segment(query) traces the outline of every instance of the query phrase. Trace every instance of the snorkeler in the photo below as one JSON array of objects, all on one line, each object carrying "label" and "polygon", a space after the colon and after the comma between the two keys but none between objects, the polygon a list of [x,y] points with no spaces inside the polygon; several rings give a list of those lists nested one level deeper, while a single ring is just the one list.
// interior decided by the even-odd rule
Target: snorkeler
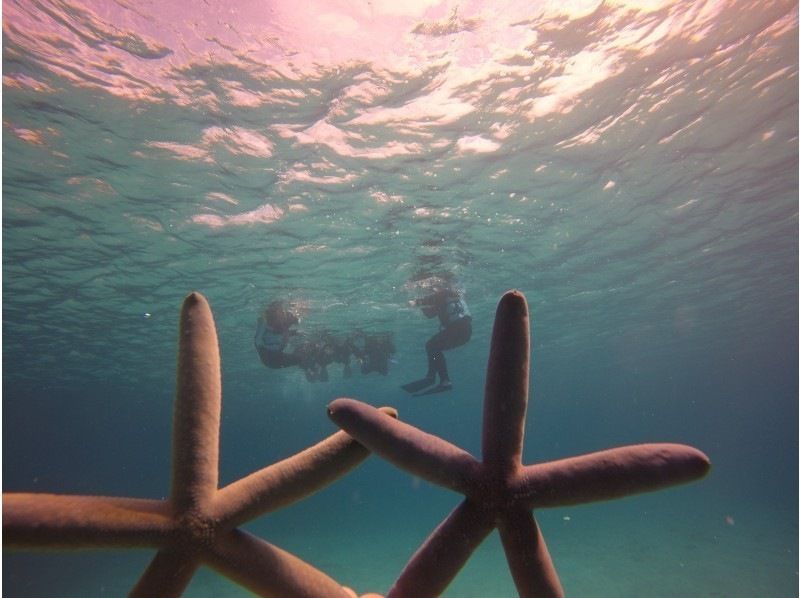
[{"label": "snorkeler", "polygon": [[353,354],[361,363],[361,374],[367,374],[374,371],[384,376],[388,375],[389,359],[396,352],[391,333],[387,332],[370,334],[359,331],[350,336],[349,342]]},{"label": "snorkeler", "polygon": [[298,357],[300,367],[304,370],[307,380],[312,382],[319,381],[328,381],[329,378],[327,368],[331,363],[341,363],[343,367],[343,376],[348,379],[353,374],[350,365],[351,348],[348,340],[324,329],[306,338],[297,346],[295,353]]},{"label": "snorkeler", "polygon": [[254,340],[255,346],[261,361],[266,367],[276,369],[299,365],[301,360],[295,355],[284,352],[290,336],[298,333],[290,328],[299,322],[297,317],[280,299],[270,303],[258,319],[256,332]]},{"label": "snorkeler", "polygon": [[[299,332],[292,327],[299,323],[298,317],[283,301],[277,300],[270,303],[258,320],[254,343],[261,361],[267,367],[274,369],[296,366],[303,370],[306,380],[310,382],[327,382],[329,378],[327,367],[333,363],[341,363],[343,367],[343,377],[348,378],[352,376],[351,356],[355,356],[360,362],[362,375],[375,371],[387,376],[389,359],[395,350],[390,333],[366,334],[360,331],[348,336],[334,333],[326,329],[319,329],[310,333]],[[287,350],[291,338],[293,351]]]},{"label": "snorkeler", "polygon": [[[472,334],[471,315],[461,294],[451,288],[437,288],[430,296],[412,301],[412,305],[420,307],[424,315],[429,318],[438,316],[440,323],[440,331],[430,338],[425,345],[428,362],[428,370],[425,377],[401,386],[404,390],[417,396],[447,391],[452,388],[443,351],[461,346],[468,342]],[[437,373],[439,377],[439,384],[423,392],[419,392],[435,383]]]},{"label": "snorkeler", "polygon": [[303,371],[308,382],[325,382],[329,379],[327,370],[327,366],[331,361],[329,355],[326,353],[324,344],[319,338],[306,336],[304,335],[296,345],[293,355],[297,360],[297,364]]},{"label": "snorkeler", "polygon": [[350,358],[352,354],[352,348],[348,338],[338,335],[327,333],[327,351],[330,356],[331,362],[343,364],[343,378],[349,378],[352,376],[352,370],[350,364]]}]

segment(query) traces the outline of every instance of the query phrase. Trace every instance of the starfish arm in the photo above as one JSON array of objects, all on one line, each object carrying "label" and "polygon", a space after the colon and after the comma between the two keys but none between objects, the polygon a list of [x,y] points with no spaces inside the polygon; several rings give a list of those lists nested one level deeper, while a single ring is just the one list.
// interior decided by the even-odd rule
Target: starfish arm
[{"label": "starfish arm", "polygon": [[564,506],[606,500],[689,482],[703,477],[710,469],[709,459],[703,452],[686,445],[662,443],[631,445],[541,464],[525,467],[511,485],[515,496],[529,508]]},{"label": "starfish arm", "polygon": [[332,402],[328,408],[328,414],[335,423],[366,447],[401,468],[415,475],[460,493],[467,494],[475,484],[480,470],[480,464],[467,452],[435,436],[387,416],[374,407],[351,399],[341,398]]},{"label": "starfish arm", "polygon": [[3,545],[7,548],[79,548],[109,546],[158,546],[173,530],[168,504],[163,501],[128,498],[28,493],[4,493],[2,506],[3,532]]},{"label": "starfish arm", "polygon": [[216,330],[212,314],[207,301],[200,293],[194,292],[187,296],[183,304],[180,317],[177,383],[177,388],[173,419],[172,472],[171,501],[178,516],[188,512],[204,512],[217,490],[218,478],[219,430],[221,396],[220,360]]},{"label": "starfish arm", "polygon": [[[319,443],[291,457],[253,473],[221,489],[215,500],[215,517],[223,528],[230,529],[260,515],[297,501],[328,485],[361,463],[371,453],[345,432],[340,431]],[[396,418],[396,411],[385,407],[383,411]]]},{"label": "starfish arm", "polygon": [[528,309],[524,295],[517,291],[509,291],[501,299],[497,308],[493,331],[486,379],[483,417],[482,450],[483,463],[502,475],[520,468],[528,397],[529,350],[530,352]]},{"label": "starfish arm", "polygon": [[532,514],[528,510],[514,509],[505,514],[499,521],[498,528],[513,579],[521,597],[562,597],[564,593],[541,532]]},{"label": "starfish arm", "polygon": [[171,548],[172,549],[160,549],[127,597],[132,598],[150,598],[154,596],[161,598],[180,597],[188,585],[200,562],[196,556]]},{"label": "starfish arm", "polygon": [[295,556],[279,548],[240,530],[232,530],[219,537],[204,553],[203,558],[208,564],[233,580],[260,596],[282,598],[302,597],[307,598],[349,598],[349,595],[340,584],[322,572]]},{"label": "starfish arm", "polygon": [[418,597],[422,598],[440,596],[474,551],[491,531],[494,527],[492,514],[478,508],[470,500],[465,500],[436,528],[412,557],[388,593],[386,598]]}]

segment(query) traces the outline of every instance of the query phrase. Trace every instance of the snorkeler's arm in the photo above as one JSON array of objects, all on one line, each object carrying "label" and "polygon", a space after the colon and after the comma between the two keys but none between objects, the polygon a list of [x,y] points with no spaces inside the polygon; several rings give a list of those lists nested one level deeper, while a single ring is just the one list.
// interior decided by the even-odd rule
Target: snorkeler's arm
[{"label": "snorkeler's arm", "polygon": [[437,302],[438,294],[434,293],[425,297],[413,300],[413,304],[418,307],[433,306]]},{"label": "snorkeler's arm", "polygon": [[432,318],[437,316],[438,314],[438,310],[436,307],[430,306],[425,306],[421,308],[423,314],[428,318]]},{"label": "snorkeler's arm", "polygon": [[413,305],[420,308],[422,312],[426,317],[431,318],[438,316],[438,306],[442,299],[441,293],[435,293],[413,301]]}]

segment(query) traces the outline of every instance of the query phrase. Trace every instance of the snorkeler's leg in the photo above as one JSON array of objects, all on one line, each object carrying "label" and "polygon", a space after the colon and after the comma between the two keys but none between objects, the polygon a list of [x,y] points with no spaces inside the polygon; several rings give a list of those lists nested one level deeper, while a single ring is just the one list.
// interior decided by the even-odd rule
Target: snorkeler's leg
[{"label": "snorkeler's leg", "polygon": [[440,350],[433,354],[433,359],[432,364],[436,373],[439,377],[439,384],[431,388],[415,394],[415,396],[420,396],[437,393],[446,392],[452,389],[452,383],[449,378],[446,360],[443,351],[445,349],[455,348],[464,344],[468,341],[471,335],[471,324],[469,320],[465,320],[457,323],[453,326],[442,331],[434,337],[431,341],[436,340],[436,347]]},{"label": "snorkeler's leg", "polygon": [[447,380],[447,369],[445,357],[443,351],[438,351],[433,354],[431,362],[429,364],[429,374],[432,366],[434,373],[433,379],[437,374],[441,383]]},{"label": "snorkeler's leg", "polygon": [[436,375],[441,373],[441,366],[444,356],[442,351],[447,346],[447,330],[445,329],[430,338],[426,345],[426,351],[428,359],[428,368],[427,377],[434,379]]},{"label": "snorkeler's leg", "polygon": [[435,386],[414,394],[414,396],[420,396],[444,392],[448,391],[452,389],[452,384],[449,379],[445,357],[443,352],[440,351],[436,356],[435,363],[436,373],[438,374],[440,382]]},{"label": "snorkeler's leg", "polygon": [[440,332],[430,338],[426,344],[426,349],[428,364],[428,370],[425,377],[406,384],[401,387],[409,393],[415,393],[434,384],[436,380],[436,369],[437,355],[442,356],[441,350],[439,348],[439,342]]},{"label": "snorkeler's leg", "polygon": [[315,382],[319,380],[319,366],[308,354],[296,354],[297,360],[298,360],[297,364],[303,371],[308,382]]},{"label": "snorkeler's leg", "polygon": [[438,365],[438,371],[440,382],[439,386],[446,386],[450,387],[452,384],[449,378],[446,359],[445,358],[444,353],[441,353],[441,360]]}]

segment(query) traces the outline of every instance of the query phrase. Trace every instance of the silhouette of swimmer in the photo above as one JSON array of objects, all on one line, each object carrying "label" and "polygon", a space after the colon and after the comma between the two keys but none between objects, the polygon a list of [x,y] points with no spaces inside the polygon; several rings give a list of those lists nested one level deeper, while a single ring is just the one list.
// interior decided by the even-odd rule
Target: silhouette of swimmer
[{"label": "silhouette of swimmer", "polygon": [[307,380],[312,382],[319,381],[328,381],[329,377],[327,367],[333,363],[341,363],[343,367],[343,376],[348,379],[352,374],[350,363],[351,351],[349,339],[336,335],[324,329],[317,333],[303,339],[298,345],[294,352],[298,357],[300,366],[304,371]]},{"label": "silhouette of swimmer", "polygon": [[[470,340],[472,331],[471,314],[461,294],[449,287],[436,289],[431,295],[412,301],[412,305],[420,307],[424,315],[429,318],[438,317],[440,322],[440,330],[428,340],[425,346],[428,360],[428,370],[425,377],[402,386],[403,389],[418,396],[448,391],[452,388],[443,351],[462,346]],[[439,384],[423,392],[419,392],[435,384],[437,374],[439,378]]]},{"label": "silhouette of swimmer", "polygon": [[[258,319],[254,343],[261,361],[267,368],[276,369],[296,366],[302,369],[308,382],[324,382],[329,380],[328,366],[334,363],[342,363],[344,378],[352,376],[351,356],[355,356],[361,364],[361,373],[366,374],[374,371],[387,376],[389,359],[395,350],[391,333],[370,334],[359,331],[349,336],[337,335],[326,329],[317,330],[311,333],[301,333],[291,327],[299,323],[299,318],[283,301],[277,300],[270,303]],[[292,337],[292,352],[286,349]]]},{"label": "silhouette of swimmer", "polygon": [[361,362],[361,374],[376,372],[384,376],[388,374],[390,356],[396,352],[391,333],[387,332],[370,334],[359,331],[350,336],[349,343],[353,355]]},{"label": "silhouette of swimmer", "polygon": [[258,319],[254,342],[261,362],[268,368],[277,369],[299,365],[301,359],[296,355],[285,352],[290,336],[298,334],[292,327],[300,321],[283,301],[277,300],[270,303]]}]

